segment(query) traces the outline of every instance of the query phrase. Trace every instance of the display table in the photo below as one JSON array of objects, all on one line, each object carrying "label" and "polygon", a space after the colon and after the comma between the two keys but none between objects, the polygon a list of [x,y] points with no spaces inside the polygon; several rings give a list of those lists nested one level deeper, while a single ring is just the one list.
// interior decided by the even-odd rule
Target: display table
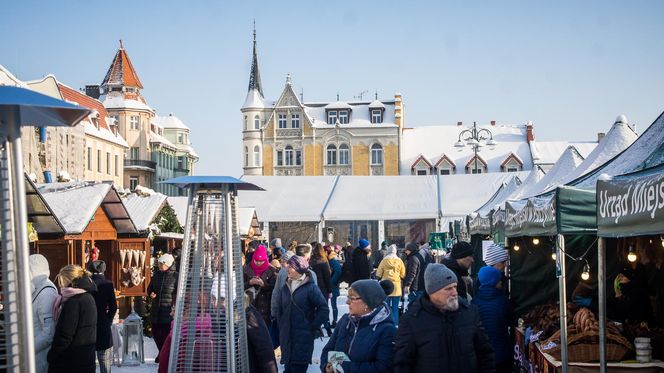
[{"label": "display table", "polygon": [[[562,372],[562,362],[542,350],[539,342],[525,344],[525,338],[523,329],[517,327],[515,335],[516,343],[515,352],[521,364],[528,364],[532,367],[532,371],[538,373],[547,373]],[[629,372],[648,373],[664,372],[664,362],[660,361],[653,361],[649,363],[639,363],[635,362],[610,362],[607,364],[608,372],[615,373]],[[568,365],[568,373],[575,373],[597,372],[599,368],[599,363],[588,363],[570,362]]]}]

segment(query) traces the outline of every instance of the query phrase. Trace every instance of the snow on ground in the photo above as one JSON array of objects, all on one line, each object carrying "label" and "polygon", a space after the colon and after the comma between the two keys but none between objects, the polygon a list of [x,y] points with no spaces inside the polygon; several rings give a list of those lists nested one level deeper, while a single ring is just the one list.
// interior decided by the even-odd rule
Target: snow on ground
[{"label": "snow on ground", "polygon": [[[157,355],[157,348],[152,338],[146,337],[144,339],[144,349],[145,363],[139,366],[133,366],[121,367],[113,366],[112,371],[116,373],[152,373],[157,371],[158,364],[154,363],[154,359]],[[310,365],[307,372],[320,372],[319,363],[322,350],[329,339],[328,337],[324,337],[321,339],[316,340],[314,344],[314,352],[312,358],[312,365]],[[339,318],[349,311],[346,302],[345,289],[341,289],[342,295],[337,300],[339,312]],[[279,372],[283,372],[284,366],[279,363]],[[330,318],[332,317],[331,308],[330,310]]]}]

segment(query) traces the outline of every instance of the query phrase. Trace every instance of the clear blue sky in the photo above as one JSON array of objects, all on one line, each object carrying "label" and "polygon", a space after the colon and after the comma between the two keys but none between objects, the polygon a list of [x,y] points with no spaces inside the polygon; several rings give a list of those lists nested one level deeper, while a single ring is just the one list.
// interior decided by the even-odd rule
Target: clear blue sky
[{"label": "clear blue sky", "polygon": [[290,71],[297,92],[304,88],[305,101],[334,100],[338,91],[344,100],[366,90],[388,100],[397,91],[404,95],[407,126],[491,121],[516,124],[533,120],[537,139],[594,139],[598,131],[607,131],[618,114],[625,114],[641,133],[664,109],[664,29],[662,1],[479,1],[475,2],[409,1],[115,1],[110,2],[86,1],[15,1],[4,5],[0,33],[1,46],[0,63],[22,80],[33,80],[51,72],[64,83],[76,88],[101,81],[122,39],[144,86],[143,95],[160,116],[173,112],[192,129],[192,143],[201,158],[196,173],[241,175],[241,106],[245,98],[251,59],[252,20],[256,19],[260,66],[266,98],[276,100]]}]

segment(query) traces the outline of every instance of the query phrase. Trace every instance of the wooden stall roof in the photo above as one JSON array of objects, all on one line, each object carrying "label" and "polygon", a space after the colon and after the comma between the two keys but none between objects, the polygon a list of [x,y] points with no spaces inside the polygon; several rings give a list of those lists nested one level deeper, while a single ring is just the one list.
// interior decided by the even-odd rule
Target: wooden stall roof
[{"label": "wooden stall roof", "polygon": [[61,235],[65,233],[65,229],[62,224],[37,189],[37,188],[27,175],[25,175],[26,202],[27,208],[28,221],[32,222],[38,234],[57,234]]}]

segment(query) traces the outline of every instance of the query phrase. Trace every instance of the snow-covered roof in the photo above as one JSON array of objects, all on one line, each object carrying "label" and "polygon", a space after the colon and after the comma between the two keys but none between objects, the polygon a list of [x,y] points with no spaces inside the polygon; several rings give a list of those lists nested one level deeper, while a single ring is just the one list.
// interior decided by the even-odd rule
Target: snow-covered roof
[{"label": "snow-covered roof", "polygon": [[167,196],[167,202],[173,209],[177,217],[178,221],[183,228],[186,226],[187,219],[188,197]]},{"label": "snow-covered roof", "polygon": [[376,99],[370,103],[368,107],[371,108],[385,108],[385,105],[380,101]]},{"label": "snow-covered roof", "polygon": [[140,231],[146,231],[163,206],[167,196],[160,193],[156,193],[151,195],[139,195],[135,193],[132,193],[122,198],[122,201],[126,208],[136,227]]},{"label": "snow-covered roof", "polygon": [[538,195],[548,191],[571,180],[570,176],[578,166],[582,163],[584,159],[578,152],[574,146],[569,146],[551,169],[546,173],[538,183],[531,186],[530,188],[522,190],[520,194],[521,198],[526,198]]},{"label": "snow-covered roof", "polygon": [[16,77],[8,70],[0,64],[0,85],[17,86],[17,87],[28,88],[28,85],[24,82],[20,80]]},{"label": "snow-covered roof", "polygon": [[535,164],[547,165],[551,165],[555,163],[569,146],[574,146],[580,155],[585,158],[594,150],[598,143],[594,141],[539,141],[535,140],[530,142],[532,160],[533,159]]},{"label": "snow-covered roof", "polygon": [[[528,175],[523,181],[517,190],[510,194],[505,200],[515,200],[519,199],[523,197],[524,193],[528,191],[535,185],[545,176],[545,172],[539,167],[535,167]],[[500,204],[500,208],[504,208],[504,201]]]},{"label": "snow-covered roof", "polygon": [[239,231],[240,235],[247,236],[252,225],[259,229],[260,227],[257,226],[257,219],[255,222],[254,218],[257,217],[256,213],[256,209],[252,207],[240,207],[238,210],[239,227]]},{"label": "snow-covered roof", "polygon": [[[111,92],[110,94],[101,96],[100,100],[103,104],[105,108],[110,109],[122,109],[122,108],[138,110],[144,110],[153,112],[154,110],[144,102],[140,100],[131,99],[125,98],[121,93],[115,92]],[[142,96],[138,96],[139,99],[142,99]]]},{"label": "snow-covered roof", "polygon": [[149,135],[149,139],[151,143],[159,143],[177,150],[177,147],[165,137],[158,134],[152,131],[150,131]]},{"label": "snow-covered roof", "polygon": [[325,106],[325,109],[353,109],[348,103],[341,101],[336,101]]},{"label": "snow-covered roof", "polygon": [[[469,145],[462,148],[454,147],[461,131],[471,128],[467,126],[458,126],[440,125],[438,126],[426,126],[414,128],[408,128],[403,131],[403,138],[401,150],[400,173],[403,175],[411,173],[411,166],[420,154],[427,158],[431,164],[436,164],[441,157],[446,156],[454,162],[458,174],[464,172],[466,165],[475,154]],[[532,169],[532,160],[526,136],[526,125],[515,126],[511,125],[490,125],[477,127],[490,130],[493,134],[493,139],[498,143],[494,146],[482,146],[478,155],[488,163],[488,172],[500,172],[502,162],[513,152],[523,163],[523,171]]]},{"label": "snow-covered roof", "polygon": [[33,225],[38,234],[58,233],[61,234],[65,233],[64,228],[43,197],[37,190],[35,185],[26,174],[25,179],[25,186],[27,213],[28,221],[33,222]]},{"label": "snow-covered roof", "polygon": [[87,120],[81,121],[84,125],[85,134],[91,136],[95,137],[99,139],[107,141],[127,148],[128,144],[124,138],[118,134],[114,134],[112,131],[107,128],[101,126],[98,128],[93,124]]},{"label": "snow-covered roof", "polygon": [[187,126],[177,117],[171,113],[167,116],[156,116],[152,118],[152,122],[161,127],[165,129],[179,129],[190,130],[188,126]]},{"label": "snow-covered roof", "polygon": [[265,101],[261,94],[258,90],[254,89],[250,89],[247,94],[244,104],[242,105],[242,109],[261,109],[265,108]]},{"label": "snow-covered roof", "polygon": [[438,215],[436,176],[341,176],[324,212],[325,220],[390,220],[413,219],[435,219]]},{"label": "snow-covered roof", "polygon": [[94,182],[70,182],[66,183],[51,183],[37,185],[38,190],[62,224],[67,234],[80,234],[87,228],[97,209],[101,206],[118,233],[136,233],[135,227],[115,188],[110,183]]},{"label": "snow-covered roof", "polygon": [[351,108],[349,124],[341,124],[338,126],[342,128],[365,127],[396,127],[395,116],[395,102],[385,101],[381,103],[386,107],[383,113],[383,123],[371,123],[370,102],[344,102],[342,106],[338,102],[333,104],[317,103],[304,103],[305,111],[312,123],[313,127],[325,128],[333,126],[335,124],[328,124],[326,111],[331,108],[340,109]]},{"label": "snow-covered roof", "polygon": [[[481,207],[475,211],[484,217],[487,216],[492,209],[496,209],[500,207],[507,199],[511,195],[520,187],[522,183],[519,177],[515,176],[507,182],[502,184],[493,196]],[[529,173],[537,172],[539,171],[534,170]]]}]

